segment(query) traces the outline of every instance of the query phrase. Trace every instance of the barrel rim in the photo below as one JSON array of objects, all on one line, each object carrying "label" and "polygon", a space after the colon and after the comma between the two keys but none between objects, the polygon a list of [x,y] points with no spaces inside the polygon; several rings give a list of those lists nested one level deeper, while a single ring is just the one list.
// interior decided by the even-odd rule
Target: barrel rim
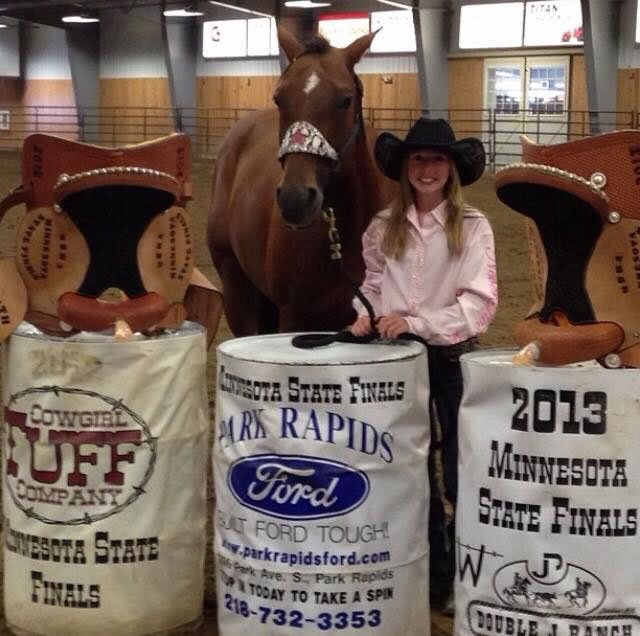
[{"label": "barrel rim", "polygon": [[[301,360],[295,360],[288,356],[281,355],[279,359],[275,357],[257,359],[256,353],[249,350],[245,353],[228,350],[244,343],[249,349],[252,342],[270,340],[291,340],[300,333],[278,333],[231,338],[217,345],[216,353],[233,360],[262,364],[289,366],[324,367],[329,366],[352,366],[375,365],[399,362],[416,359],[426,354],[426,348],[419,342],[410,340],[394,339],[381,339],[364,344],[346,343],[337,342],[318,348],[324,351],[331,347],[338,348],[346,345],[358,347],[386,347],[411,349],[411,351],[397,357],[381,359],[373,356],[367,360],[347,361],[322,359],[318,360],[303,359],[304,351],[308,357],[313,350],[305,349],[297,349],[291,345],[290,352],[297,351],[301,352]],[[281,351],[276,353],[285,353]]]},{"label": "barrel rim", "polygon": [[176,338],[191,337],[205,333],[206,329],[201,324],[191,321],[185,321],[177,328],[159,330],[150,334],[134,333],[130,339],[124,342],[117,341],[113,333],[99,332],[90,332],[84,331],[65,337],[50,335],[43,332],[27,321],[22,321],[7,340],[14,338],[22,338],[32,340],[45,341],[51,343],[92,344],[115,344],[120,347],[135,343],[148,343]]},{"label": "barrel rim", "polygon": [[463,354],[460,359],[463,364],[473,364],[491,366],[495,368],[499,367],[513,371],[527,371],[533,373],[553,373],[559,371],[563,373],[571,372],[582,373],[601,371],[608,373],[614,372],[638,372],[636,368],[607,369],[598,364],[596,360],[591,360],[563,365],[554,365],[538,363],[534,365],[522,365],[514,364],[510,359],[520,350],[515,347],[506,347],[504,348],[493,348],[481,349]]}]

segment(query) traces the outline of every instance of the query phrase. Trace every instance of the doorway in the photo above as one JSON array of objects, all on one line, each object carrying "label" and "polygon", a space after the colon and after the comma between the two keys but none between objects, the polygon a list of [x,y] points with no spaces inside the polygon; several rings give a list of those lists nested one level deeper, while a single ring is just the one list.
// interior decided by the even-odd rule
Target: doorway
[{"label": "doorway", "polygon": [[485,141],[490,151],[490,160],[494,168],[519,161],[521,157],[520,144],[520,135],[525,134],[538,143],[547,144],[559,143],[567,140],[568,128],[568,99],[569,57],[535,57],[494,58],[485,60],[484,85],[484,104],[489,113],[485,126]]}]

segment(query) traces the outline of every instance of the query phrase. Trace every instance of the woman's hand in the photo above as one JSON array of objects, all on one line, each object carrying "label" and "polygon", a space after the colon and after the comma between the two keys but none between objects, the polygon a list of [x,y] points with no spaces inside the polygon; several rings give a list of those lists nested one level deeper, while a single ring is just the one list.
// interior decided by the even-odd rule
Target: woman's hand
[{"label": "woman's hand", "polygon": [[377,327],[379,332],[382,337],[394,338],[403,333],[409,331],[409,326],[406,320],[397,314],[390,314],[380,318],[377,323]]},{"label": "woman's hand", "polygon": [[360,315],[354,323],[347,328],[349,329],[354,336],[364,336],[369,334],[372,330],[371,323],[370,319],[368,315]]}]

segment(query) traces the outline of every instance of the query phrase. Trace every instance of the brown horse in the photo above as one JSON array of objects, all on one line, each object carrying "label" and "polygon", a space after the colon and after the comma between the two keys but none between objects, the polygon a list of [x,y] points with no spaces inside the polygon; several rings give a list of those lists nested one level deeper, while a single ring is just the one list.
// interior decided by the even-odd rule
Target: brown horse
[{"label": "brown horse", "polygon": [[[375,34],[364,35],[343,49],[332,47],[321,37],[303,47],[289,32],[279,27],[279,43],[291,63],[279,79],[273,96],[277,108],[251,113],[236,124],[221,144],[215,169],[212,207],[208,222],[208,246],[223,284],[225,311],[230,328],[236,336],[278,332],[341,329],[356,317],[351,307],[353,292],[342,269],[356,282],[362,281],[364,267],[361,252],[361,236],[371,218],[389,199],[392,184],[379,174],[371,156],[376,133],[361,118],[362,85],[352,69],[370,45]],[[329,227],[322,217],[331,208],[334,212],[342,249],[342,267],[330,258]]]}]

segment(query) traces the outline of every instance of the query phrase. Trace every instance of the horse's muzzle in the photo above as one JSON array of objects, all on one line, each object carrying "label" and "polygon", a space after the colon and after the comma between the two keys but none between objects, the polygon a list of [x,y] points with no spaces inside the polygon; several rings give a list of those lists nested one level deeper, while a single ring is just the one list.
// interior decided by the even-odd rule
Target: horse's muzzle
[{"label": "horse's muzzle", "polygon": [[278,205],[281,211],[283,219],[288,225],[299,228],[308,226],[313,222],[321,210],[323,202],[323,196],[321,191],[316,187],[311,186],[307,187],[290,187],[279,186],[276,195]]}]

